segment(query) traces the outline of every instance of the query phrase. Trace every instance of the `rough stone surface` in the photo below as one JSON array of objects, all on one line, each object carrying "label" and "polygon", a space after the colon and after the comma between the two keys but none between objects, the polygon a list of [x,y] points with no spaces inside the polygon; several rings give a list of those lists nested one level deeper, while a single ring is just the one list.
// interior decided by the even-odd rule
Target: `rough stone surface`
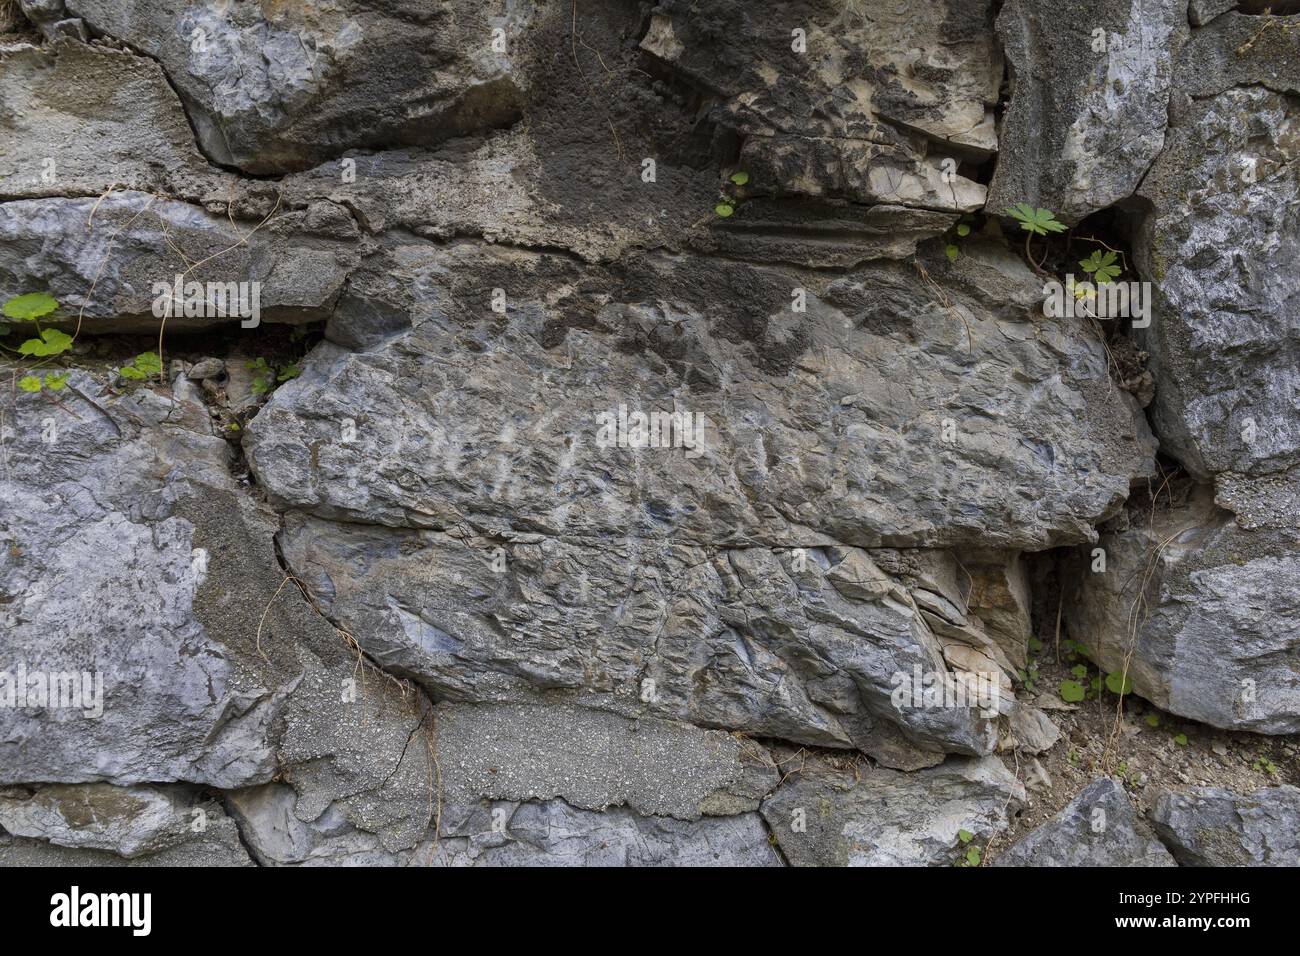
[{"label": "rough stone surface", "polygon": [[1247,795],[1234,793],[1218,788],[1202,787],[1162,794],[1153,812],[1155,830],[1182,866],[1300,866],[1300,789],[1284,786],[1259,790]]},{"label": "rough stone surface", "polygon": [[[1132,478],[1149,473],[1152,441],[1134,403],[1109,385],[1101,346],[1075,326],[1035,322],[1007,302],[1033,302],[1037,292],[1023,267],[1004,276],[989,252],[990,280],[1002,302],[916,284],[916,272],[897,266],[872,267],[805,288],[806,313],[791,311],[791,290],[801,281],[777,271],[720,263],[703,266],[676,258],[648,259],[617,286],[554,256],[455,247],[402,250],[408,268],[429,283],[410,290],[417,327],[361,352],[321,347],[253,424],[246,447],[258,476],[278,505],[357,522],[443,528],[459,523],[575,537],[610,534],[725,544],[764,542],[799,545],[835,540],[863,547],[978,544],[984,547],[1037,548],[1092,539],[1092,524],[1115,511]],[[688,411],[704,416],[702,443],[690,454],[598,447],[597,414]],[[342,418],[361,423],[352,442],[340,441]],[[506,294],[504,318],[490,310],[493,287]],[[387,308],[388,295],[373,292],[372,314]],[[363,464],[370,481],[353,482]]]},{"label": "rough stone surface", "polygon": [[1300,254],[1300,209],[1293,200],[1300,186],[1296,163],[1300,110],[1294,98],[1256,87],[1232,89],[1188,105],[1170,132],[1170,142],[1140,191],[1154,206],[1144,222],[1135,251],[1142,270],[1155,281],[1155,306],[1151,327],[1139,334],[1158,386],[1151,416],[1166,451],[1199,477],[1228,471],[1255,476],[1285,470],[1300,462],[1300,284],[1293,266]]},{"label": "rough stone surface", "polygon": [[[91,28],[157,60],[184,101],[204,152],[215,162],[259,175],[304,168],[349,148],[390,144],[423,145],[482,129],[509,124],[519,116],[523,82],[515,71],[509,45],[527,20],[531,4],[462,2],[372,4],[350,0],[321,7],[307,5],[119,3],[115,0],[69,0],[67,9]],[[495,28],[505,40],[505,52],[493,50]]]},{"label": "rough stone surface", "polygon": [[437,845],[417,853],[412,861],[437,866],[771,866],[783,865],[757,813],[689,821],[660,817],[644,817],[624,808],[598,813],[574,808],[560,800],[521,803],[476,803],[444,810],[442,836]]},{"label": "rough stone surface", "polygon": [[1102,778],[1089,785],[1057,816],[999,855],[998,866],[1073,867],[1167,867],[1176,865],[1169,853],[1150,833],[1135,813],[1121,782],[1113,778]]},{"label": "rough stone surface", "polygon": [[[161,323],[155,308],[169,292],[155,290],[155,282],[174,290],[175,277],[182,274],[185,283],[258,282],[259,321],[300,323],[325,319],[341,292],[357,251],[353,245],[305,234],[306,213],[291,213],[257,231],[191,204],[160,199],[137,192],[123,192],[96,199],[39,199],[0,203],[0,287],[17,292],[39,288],[55,296],[61,307],[53,319],[91,331],[134,332],[157,329]],[[171,331],[244,321],[238,318],[174,315],[166,320]]]},{"label": "rough stone surface", "polygon": [[[819,0],[536,3],[525,0],[333,0],[329,3],[0,1],[0,302],[44,290],[59,303],[39,324],[76,335],[68,351],[35,359],[17,351],[36,331],[16,313],[0,322],[0,865],[949,865],[1006,831],[1031,786],[1037,823],[1085,782],[1062,752],[1094,746],[1036,668],[1055,629],[1172,716],[1231,729],[1223,762],[1143,760],[1146,792],[1244,779],[1226,771],[1267,752],[1276,783],[1299,783],[1284,735],[1299,732],[1300,500],[1295,171],[1300,8],[1261,0]],[[1163,812],[1177,860],[1264,863],[1293,855],[1293,790],[1282,798],[1168,797]],[[1015,851],[1028,863],[1159,857],[1113,782],[1102,781]],[[1124,277],[1155,285],[1150,327],[1044,316],[1044,285],[1102,242],[1123,255]],[[160,320],[157,288],[180,275],[210,297],[215,283],[255,283],[259,323],[205,311]],[[1022,200],[1052,209],[1074,232],[1025,242],[1003,209]],[[655,435],[618,433],[614,421],[659,412]],[[1107,809],[1113,832],[1064,837]],[[131,378],[146,349],[161,353],[161,375]]]},{"label": "rough stone surface", "polygon": [[1296,530],[1244,529],[1229,514],[1216,508],[1203,488],[1170,508],[1162,499],[1153,513],[1135,509],[1098,541],[1106,556],[1106,571],[1095,574],[1091,549],[1081,549],[1063,573],[1067,581],[1065,617],[1070,635],[1082,643],[1108,673],[1123,670],[1130,649],[1128,672],[1137,693],[1170,712],[1219,727],[1277,734],[1300,732],[1300,677],[1293,664],[1300,647],[1300,565]]},{"label": "rough stone surface", "polygon": [[0,152],[0,177],[5,198],[90,196],[96,198],[109,190],[158,191],[170,197],[200,201],[205,195],[225,193],[226,178],[211,167],[195,146],[186,115],[158,63],[123,50],[77,43],[48,45],[15,44],[0,48],[0,97],[6,105],[6,148]]},{"label": "rough stone surface", "polygon": [[998,16],[998,31],[1010,62],[1012,97],[1002,124],[997,168],[989,190],[987,208],[997,214],[1022,201],[1052,210],[1062,222],[1072,224],[1133,194],[1163,145],[1177,47],[1187,31],[1185,0],[1007,0]]},{"label": "rough stone surface", "polygon": [[121,788],[105,784],[49,785],[29,794],[19,787],[0,792],[0,825],[13,836],[45,840],[62,847],[109,851],[127,859],[155,854],[198,839],[200,833],[206,842],[235,842],[230,822],[219,805],[201,799],[183,787],[136,786]]},{"label": "rough stone surface", "polygon": [[804,866],[951,866],[962,854],[958,831],[965,830],[982,843],[1007,827],[1008,817],[1024,805],[1024,788],[997,758],[953,758],[938,767],[905,774],[888,770],[849,766],[842,769],[829,762],[811,761],[763,803],[762,813],[789,863]]},{"label": "rough stone surface", "polygon": [[986,27],[992,8],[991,0],[951,0],[922,6],[898,0],[859,6],[820,2],[803,5],[790,30],[773,30],[770,10],[734,0],[720,0],[705,11],[684,2],[664,3],[653,15],[641,47],[676,72],[719,95],[714,110],[743,136],[739,159],[759,191],[773,195],[828,196],[868,202],[968,211],[983,205],[984,187],[956,173],[945,180],[941,160],[966,151],[989,152],[995,147],[990,109],[996,102],[1002,63]]},{"label": "rough stone surface", "polygon": [[[253,502],[231,477],[228,445],[211,434],[208,414],[184,378],[171,390],[142,387],[113,394],[102,379],[79,371],[71,376],[62,405],[19,391],[4,410],[4,514],[0,577],[6,645],[0,694],[17,691],[19,674],[34,675],[98,675],[103,694],[82,696],[73,707],[0,707],[0,772],[4,783],[42,782],[135,784],[180,781],[227,789],[269,780],[287,766],[302,794],[300,810],[312,820],[332,804],[347,817],[395,842],[417,840],[429,817],[428,754],[406,746],[419,722],[413,690],[358,673],[356,656],[295,590],[278,587],[286,581],[273,553],[274,516]],[[365,685],[354,705],[340,706],[349,680]],[[120,838],[127,853],[133,848],[129,832]]]},{"label": "rough stone surface", "polygon": [[732,813],[757,809],[759,799],[775,788],[779,774],[770,756],[762,746],[726,734],[650,718],[637,721],[567,706],[442,706],[437,717],[437,743],[445,791],[449,799],[542,800],[558,796],[575,808],[601,810],[624,803],[640,814],[696,819],[705,813]]}]

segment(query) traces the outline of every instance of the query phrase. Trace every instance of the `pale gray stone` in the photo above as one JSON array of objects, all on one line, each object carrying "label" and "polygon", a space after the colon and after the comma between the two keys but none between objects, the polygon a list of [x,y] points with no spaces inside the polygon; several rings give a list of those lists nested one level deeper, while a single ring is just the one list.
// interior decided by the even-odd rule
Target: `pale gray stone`
[{"label": "pale gray stone", "polygon": [[1117,528],[1102,535],[1099,545],[1106,555],[1106,571],[1094,573],[1091,549],[1081,549],[1062,571],[1065,594],[1064,617],[1071,637],[1083,644],[1108,673],[1123,669],[1128,659],[1128,673],[1137,693],[1167,711],[1225,729],[1284,734],[1300,732],[1300,677],[1291,663],[1300,648],[1300,611],[1294,597],[1300,590],[1300,537],[1294,529],[1244,528],[1212,503],[1208,489],[1200,488],[1175,508],[1161,501],[1153,518],[1148,510],[1135,508]]},{"label": "pale gray stone", "polygon": [[1120,781],[1113,778],[1101,778],[1088,785],[1061,812],[999,855],[995,864],[999,866],[1070,867],[1168,867],[1177,865],[1172,857],[1135,813]]},{"label": "pale gray stone", "polygon": [[1011,100],[1002,123],[998,161],[986,207],[996,215],[1021,202],[1053,211],[1061,222],[1071,224],[1132,196],[1164,144],[1176,52],[1188,31],[1185,0],[1007,0],[996,22],[1010,64]]},{"label": "pale gray stone", "polygon": [[436,846],[423,847],[412,855],[411,865],[458,866],[782,866],[758,813],[685,821],[664,817],[645,817],[619,807],[601,813],[573,808],[560,799],[541,802],[469,804],[444,810],[442,836]]},{"label": "pale gray stone", "polygon": [[793,760],[782,768],[792,775],[763,805],[762,813],[787,860],[795,866],[950,866],[964,854],[958,831],[965,830],[981,843],[1007,828],[1010,817],[1024,805],[1024,788],[996,757],[978,759],[951,758],[938,767],[907,773],[854,765],[841,766],[816,758]]},{"label": "pale gray stone", "polygon": [[[390,144],[423,145],[512,122],[519,117],[525,85],[513,57],[533,5],[494,0],[485,4],[450,0],[418,5],[375,5],[349,0],[319,8],[290,5],[273,8],[244,3],[183,5],[120,3],[115,0],[71,0],[66,7],[97,33],[110,36],[159,61],[184,102],[203,149],[214,162],[261,175],[305,168],[350,148]],[[493,51],[494,27],[506,38],[506,52]]]},{"label": "pale gray stone", "polygon": [[1152,815],[1156,831],[1182,866],[1300,866],[1300,789],[1288,785],[1258,790],[1250,794],[1240,794],[1213,787],[1200,787],[1163,793],[1158,799]]}]

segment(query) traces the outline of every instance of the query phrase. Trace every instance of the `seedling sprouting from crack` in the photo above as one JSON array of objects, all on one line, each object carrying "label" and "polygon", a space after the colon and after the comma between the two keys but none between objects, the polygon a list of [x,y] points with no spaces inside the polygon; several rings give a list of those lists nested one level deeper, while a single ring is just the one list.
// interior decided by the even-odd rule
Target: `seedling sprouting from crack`
[{"label": "seedling sprouting from crack", "polygon": [[1027,259],[1037,270],[1041,270],[1040,266],[1032,257],[1030,245],[1034,235],[1047,236],[1051,233],[1060,233],[1066,231],[1066,225],[1058,221],[1052,211],[1034,207],[1027,203],[1021,202],[1006,210],[1006,214],[1016,219],[1027,233],[1025,243],[1025,254]]},{"label": "seedling sprouting from crack", "polygon": [[[739,203],[739,199],[724,189],[714,209],[715,213],[720,217],[730,217]],[[730,175],[729,182],[737,187],[743,187],[749,182],[749,174],[744,171],[736,171]]]}]

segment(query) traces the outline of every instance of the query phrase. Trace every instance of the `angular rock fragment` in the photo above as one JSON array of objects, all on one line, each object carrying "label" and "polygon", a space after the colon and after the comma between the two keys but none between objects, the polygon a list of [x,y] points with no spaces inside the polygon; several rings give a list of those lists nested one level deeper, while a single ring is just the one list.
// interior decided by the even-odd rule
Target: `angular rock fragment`
[{"label": "angular rock fragment", "polygon": [[1052,210],[1060,221],[1071,224],[1132,196],[1164,143],[1176,51],[1187,33],[1186,0],[1139,0],[1007,0],[996,23],[1010,63],[1012,95],[1001,129],[998,160],[986,207],[997,214],[1021,201]]},{"label": "angular rock fragment", "polygon": [[[413,290],[416,328],[355,355],[325,345],[306,360],[303,377],[286,385],[252,425],[246,446],[255,471],[277,505],[360,522],[445,529],[456,524],[578,537],[608,534],[734,546],[763,542],[794,547],[832,540],[864,547],[977,545],[983,548],[1039,548],[1093,538],[1092,524],[1115,510],[1134,476],[1149,473],[1152,441],[1133,402],[1109,383],[1102,347],[1076,324],[1028,322],[1005,298],[1034,294],[1027,270],[983,279],[1004,294],[997,311],[953,288],[929,287],[902,266],[874,266],[816,284],[774,270],[674,257],[648,257],[618,276],[579,270],[557,257],[456,246],[403,251],[406,267],[428,277]],[[629,447],[627,415],[691,413],[661,439],[669,449]],[[374,305],[398,327],[407,305],[389,306],[385,295]],[[359,425],[352,440],[340,441],[345,419]],[[653,439],[634,432],[631,445]]]},{"label": "angular rock fragment", "polygon": [[1154,311],[1150,327],[1137,333],[1158,386],[1151,416],[1163,449],[1201,479],[1226,471],[1255,476],[1283,471],[1300,463],[1300,283],[1293,265],[1300,256],[1300,210],[1292,200],[1300,187],[1296,161],[1300,111],[1295,99],[1258,87],[1233,89],[1189,104],[1171,128],[1168,145],[1140,190],[1151,204],[1134,248],[1140,271],[1155,282]]},{"label": "angular rock fragment", "polygon": [[[109,390],[102,376],[73,371],[58,403],[18,390],[2,408],[5,470],[0,491],[7,504],[0,526],[0,621],[6,636],[0,663],[0,783],[51,782],[87,786],[39,788],[31,800],[6,806],[15,831],[97,851],[191,860],[207,852],[170,846],[170,819],[160,815],[168,781],[236,789],[288,773],[304,820],[316,820],[326,810],[392,848],[414,846],[432,814],[431,760],[427,749],[411,744],[423,722],[415,690],[376,676],[289,583],[274,557],[275,516],[248,496],[231,475],[229,446],[214,435],[196,387],[180,376],[170,394],[150,384]],[[12,843],[15,858],[45,858],[28,842]]]},{"label": "angular rock fragment", "polygon": [[1152,815],[1156,831],[1182,866],[1300,866],[1300,788],[1283,786],[1258,790],[1251,794],[1238,794],[1216,787],[1201,787],[1161,794]]},{"label": "angular rock fragment", "polygon": [[[893,766],[916,767],[936,762],[944,752],[987,753],[992,745],[992,726],[973,701],[959,697],[935,641],[903,589],[867,598],[848,583],[860,576],[849,567],[871,563],[852,548],[798,558],[764,549],[722,550],[617,538],[593,547],[539,535],[480,538],[339,524],[289,515],[281,545],[287,561],[329,614],[356,635],[369,654],[389,670],[418,680],[441,699],[532,702],[545,692],[552,708],[564,700],[633,715],[647,714],[824,746],[855,746]],[[901,683],[916,674],[934,676],[945,700],[893,702]]]},{"label": "angular rock fragment", "polygon": [[601,812],[575,809],[560,799],[540,802],[452,805],[444,809],[441,837],[436,845],[423,847],[412,856],[412,865],[459,866],[773,866],[783,865],[757,813],[685,821],[664,817],[645,817],[620,807]]},{"label": "angular rock fragment", "polygon": [[211,166],[194,145],[193,134],[176,95],[157,63],[129,51],[77,43],[36,45],[16,44],[0,49],[0,96],[7,118],[5,151],[0,152],[0,178],[6,199],[87,196],[96,198],[111,190],[156,193],[192,202],[227,193],[234,179]]},{"label": "angular rock fragment", "polygon": [[[120,192],[98,199],[39,199],[0,203],[0,296],[7,298],[31,291],[47,291],[61,303],[55,319],[91,332],[157,332],[164,320],[170,332],[228,323],[254,329],[261,321],[299,323],[325,319],[342,289],[357,252],[353,245],[302,234],[305,213],[286,213],[258,228],[205,212],[202,208],[134,192]],[[176,297],[177,277],[181,277],[180,302]]]},{"label": "angular rock fragment", "polygon": [[1137,693],[1170,712],[1221,728],[1280,734],[1300,732],[1300,676],[1293,665],[1300,646],[1300,535],[1294,527],[1245,529],[1229,513],[1216,509],[1207,488],[1174,489],[1152,509],[1135,505],[1115,529],[1103,534],[1098,544],[1105,554],[1104,572],[1091,550],[1081,549],[1062,572],[1066,592],[1064,614],[1071,637],[1082,642],[1107,673],[1126,669]]},{"label": "angular rock fragment", "polygon": [[[1008,817],[1024,806],[1024,788],[996,757],[982,759],[952,758],[940,766],[911,773],[848,766],[840,768],[819,759],[810,760],[765,801],[761,811],[786,859],[795,866],[951,866],[963,853],[958,831],[966,830],[979,844],[1008,827]],[[801,766],[797,760],[786,771]]]},{"label": "angular rock fragment", "polygon": [[1085,866],[1167,867],[1176,865],[1169,853],[1149,832],[1146,826],[1135,814],[1121,783],[1113,778],[1102,778],[1091,783],[1054,818],[1040,826],[997,857],[996,866],[1072,867]]},{"label": "angular rock fragment", "polygon": [[[1180,52],[1175,78],[1175,88],[1181,96],[1197,98],[1216,95],[1232,88],[1258,84],[1276,92],[1300,93],[1300,65],[1296,61],[1296,31],[1300,29],[1300,16],[1250,16],[1232,11],[1216,18],[1211,24],[1195,31]],[[1283,12],[1275,0],[1274,7]]]},{"label": "angular rock fragment", "polygon": [[351,148],[431,144],[459,135],[512,123],[520,114],[525,84],[511,54],[531,11],[500,0],[483,3],[446,0],[431,4],[378,6],[353,0],[322,6],[238,4],[163,5],[118,3],[114,0],[68,0],[67,9],[97,33],[117,39],[157,60],[182,98],[203,149],[214,162],[259,175],[303,169]]},{"label": "angular rock fragment", "polygon": [[157,853],[197,839],[196,834],[206,834],[209,841],[217,840],[217,834],[208,834],[208,827],[231,829],[231,824],[218,804],[203,800],[187,788],[150,786],[115,787],[107,784],[44,785],[29,793],[18,787],[0,791],[0,826],[12,836],[45,840],[59,847],[108,851],[128,859]]},{"label": "angular rock fragment", "polygon": [[719,98],[714,110],[718,121],[744,136],[740,157],[756,195],[838,196],[859,203],[883,203],[954,211],[978,209],[984,198],[983,187],[956,172],[960,158],[987,156],[996,146],[990,110],[996,101],[1002,65],[988,28],[992,13],[991,2],[946,2],[919,6],[898,0],[858,7],[820,2],[778,12],[728,0],[703,9],[683,3],[664,3],[654,13],[640,47],[675,73]]}]

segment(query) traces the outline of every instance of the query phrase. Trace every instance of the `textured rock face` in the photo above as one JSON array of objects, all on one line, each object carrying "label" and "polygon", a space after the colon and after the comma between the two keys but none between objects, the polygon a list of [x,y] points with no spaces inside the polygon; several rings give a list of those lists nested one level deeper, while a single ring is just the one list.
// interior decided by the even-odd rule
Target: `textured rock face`
[{"label": "textured rock face", "polygon": [[[45,288],[61,302],[60,318],[75,326],[78,316],[86,330],[128,332],[157,329],[180,275],[184,284],[206,283],[257,283],[256,297],[250,290],[245,300],[230,295],[222,311],[254,326],[261,321],[300,322],[324,319],[342,290],[351,261],[358,255],[354,245],[306,234],[308,214],[291,213],[258,233],[195,206],[130,191],[100,198],[24,200],[0,205],[0,281],[12,289]],[[173,331],[230,321],[220,315],[184,315],[185,294],[167,324]]]},{"label": "textured rock face", "polygon": [[1145,221],[1136,251],[1143,269],[1157,281],[1152,326],[1141,334],[1158,386],[1152,415],[1165,450],[1198,476],[1229,472],[1254,475],[1283,471],[1300,462],[1300,288],[1293,266],[1300,252],[1300,214],[1292,200],[1300,186],[1295,166],[1300,111],[1293,98],[1257,87],[1227,90],[1189,104],[1170,133],[1170,143],[1141,189],[1155,207]]},{"label": "textured rock face", "polygon": [[[358,674],[356,657],[300,596],[276,587],[286,580],[272,550],[276,519],[249,499],[230,476],[228,445],[211,434],[207,411],[183,377],[173,388],[115,394],[90,373],[74,373],[61,406],[27,394],[6,408],[3,541],[0,578],[6,641],[0,688],[0,770],[4,783],[57,782],[95,786],[45,788],[29,801],[7,802],[3,826],[16,836],[41,836],[61,845],[128,855],[182,852],[174,843],[188,810],[176,797],[169,817],[164,792],[136,785],[181,782],[229,789],[267,781],[292,766],[299,810],[310,821],[326,810],[396,843],[417,838],[428,820],[428,754],[406,746],[421,721],[409,689],[405,698],[387,682]],[[360,678],[363,692],[349,695],[348,687]]]},{"label": "textured rock face", "polygon": [[1236,794],[1217,788],[1196,788],[1183,792],[1172,792],[1162,795],[1154,810],[1153,818],[1157,831],[1182,866],[1300,866],[1300,790],[1290,786],[1259,790],[1249,795]]},{"label": "textured rock face", "polygon": [[623,809],[600,814],[577,809],[559,800],[518,804],[481,804],[449,808],[444,815],[442,838],[427,858],[433,866],[725,866],[780,866],[781,862],[758,815],[751,813],[687,822],[666,818],[642,817]]},{"label": "textured rock face", "polygon": [[[1104,354],[1074,327],[1031,323],[1021,310],[921,284],[901,267],[880,267],[813,283],[776,271],[665,258],[649,260],[621,282],[552,257],[459,247],[394,252],[431,286],[416,290],[416,328],[359,353],[323,347],[254,424],[247,449],[260,480],[278,504],[356,522],[444,528],[458,523],[576,537],[606,534],[695,542],[809,545],[835,540],[866,547],[971,544],[1009,548],[1039,548],[1092,538],[1091,524],[1115,510],[1132,479],[1149,470],[1150,437],[1133,404],[1106,383]],[[691,412],[694,429],[673,439],[680,451],[602,446],[600,414]],[[990,296],[1025,303],[1036,293],[1024,272],[1003,277],[993,259]],[[340,440],[343,418],[363,423],[347,443]],[[348,477],[363,464],[377,478],[359,484]],[[500,289],[505,313],[491,311],[492,288]],[[370,403],[394,410],[385,416],[363,414]],[[1010,513],[1012,530],[988,519]],[[943,503],[956,497],[967,504],[956,512]],[[953,393],[930,384],[951,377]]]},{"label": "textured rock face", "polygon": [[1041,826],[999,856],[997,865],[1050,867],[1067,866],[1109,867],[1113,866],[1146,867],[1175,866],[1174,859],[1137,818],[1120,782],[1113,778],[1102,778],[1089,785],[1054,819]]},{"label": "textured rock face", "polygon": [[772,12],[759,6],[726,0],[701,11],[692,4],[673,2],[658,7],[640,47],[674,70],[718,94],[716,108],[744,137],[740,155],[742,165],[766,182],[776,182],[778,195],[831,196],[867,202],[970,211],[983,205],[984,188],[962,176],[943,177],[941,160],[972,151],[986,154],[996,147],[990,108],[996,103],[1002,63],[986,27],[992,3],[952,0],[920,6],[900,0],[871,4],[807,3],[785,12],[774,31]]},{"label": "textured rock face", "polygon": [[[436,0],[301,2],[22,0],[17,32],[0,40],[0,300],[44,290],[59,303],[40,323],[76,336],[70,350],[42,360],[16,353],[31,327],[6,314],[0,410],[0,864],[296,866],[705,865],[950,865],[1005,838],[1027,798],[1067,800],[1046,778],[1079,729],[1056,723],[1026,695],[1057,622],[1106,672],[1127,668],[1136,694],[1180,717],[1252,734],[1300,734],[1300,544],[1294,193],[1300,19],[1215,0],[1009,0],[590,3]],[[1223,789],[1168,794],[1152,817],[1179,864],[1294,861],[1294,787],[1244,796]],[[1104,778],[1000,859],[1013,865],[1169,865],[1121,788]],[[1146,330],[1044,315],[1044,282],[1102,241],[1124,252],[1125,277],[1154,283],[1154,320]],[[158,284],[252,284],[257,317],[198,309],[160,321]],[[1018,201],[1049,208],[1076,232],[1023,246],[997,220]],[[161,372],[136,380],[120,370],[146,348],[162,352]]]},{"label": "textured rock face", "polygon": [[298,169],[350,149],[385,144],[425,145],[447,137],[510,123],[519,115],[522,93],[506,39],[522,27],[528,5],[459,2],[417,3],[255,4],[221,2],[190,5],[119,3],[114,0],[71,0],[66,8],[95,32],[113,37],[159,61],[185,103],[204,153],[214,162],[259,175]]},{"label": "textured rock face", "polygon": [[112,186],[119,190],[149,191],[159,188],[169,194],[194,198],[219,189],[223,177],[209,166],[194,144],[186,116],[158,63],[122,50],[75,43],[36,46],[18,43],[0,50],[0,89],[9,119],[6,148],[0,155],[0,170],[6,196],[23,198],[83,196],[98,197]]},{"label": "textured rock face", "polygon": [[1208,492],[1200,490],[1178,508],[1158,504],[1154,513],[1134,511],[1118,524],[1128,526],[1103,534],[1098,545],[1105,551],[1106,571],[1095,573],[1093,552],[1082,550],[1065,573],[1078,591],[1071,589],[1065,617],[1072,637],[1084,643],[1107,672],[1123,670],[1129,651],[1128,672],[1138,693],[1171,712],[1219,727],[1276,734],[1300,732],[1300,678],[1293,665],[1300,648],[1299,567],[1296,529],[1245,528],[1210,501]]},{"label": "textured rock face", "polygon": [[988,208],[998,212],[1021,201],[1053,210],[1061,221],[1071,224],[1132,195],[1163,146],[1176,51],[1187,31],[1185,0],[1011,0],[1003,5],[996,24],[1010,63],[1012,96],[1000,133],[999,163],[988,196]]},{"label": "textured rock face", "polygon": [[803,768],[792,781],[763,803],[762,812],[786,858],[795,866],[948,866],[961,856],[959,830],[985,841],[1006,827],[1008,815],[1017,812],[1024,802],[1024,788],[995,757],[981,760],[951,760],[940,767],[903,775],[884,769],[862,774],[858,768],[839,769],[827,763]]}]

